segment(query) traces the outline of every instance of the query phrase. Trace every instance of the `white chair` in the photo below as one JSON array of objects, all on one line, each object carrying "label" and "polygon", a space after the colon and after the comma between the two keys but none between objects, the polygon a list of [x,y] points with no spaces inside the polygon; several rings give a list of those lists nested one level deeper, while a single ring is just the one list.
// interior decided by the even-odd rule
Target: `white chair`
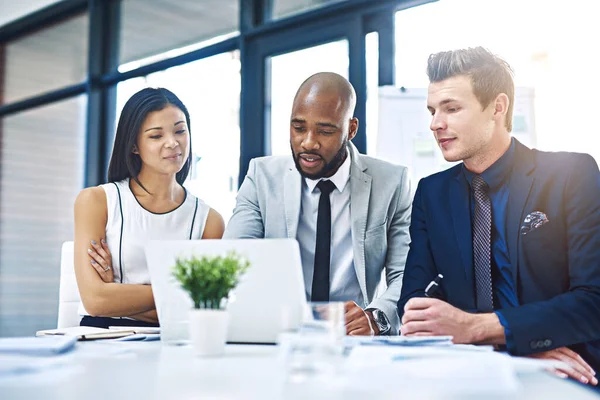
[{"label": "white chair", "polygon": [[78,308],[80,303],[80,296],[76,280],[74,268],[74,244],[71,240],[62,244],[61,259],[61,270],[60,279],[59,302],[57,328],[63,328],[79,326],[81,318],[78,312]]}]

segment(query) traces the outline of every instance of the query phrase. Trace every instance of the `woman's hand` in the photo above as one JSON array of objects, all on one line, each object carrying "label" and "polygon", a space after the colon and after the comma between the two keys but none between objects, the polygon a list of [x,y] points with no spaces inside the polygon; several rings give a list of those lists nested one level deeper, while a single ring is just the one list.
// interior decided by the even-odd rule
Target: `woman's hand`
[{"label": "woman's hand", "polygon": [[112,257],[105,240],[101,238],[101,244],[99,244],[94,240],[91,241],[91,246],[88,250],[88,254],[90,257],[90,261],[92,266],[96,271],[104,282],[111,283],[114,281],[114,275],[112,267]]}]

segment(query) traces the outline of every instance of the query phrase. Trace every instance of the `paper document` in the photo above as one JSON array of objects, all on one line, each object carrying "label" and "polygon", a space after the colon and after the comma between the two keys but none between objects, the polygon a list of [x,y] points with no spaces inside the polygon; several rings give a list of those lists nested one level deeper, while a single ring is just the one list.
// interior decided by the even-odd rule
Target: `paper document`
[{"label": "paper document", "polygon": [[132,335],[136,332],[129,330],[113,330],[101,328],[81,326],[73,327],[57,329],[43,330],[36,332],[36,336],[74,336],[80,340],[87,340],[104,339],[115,338]]},{"label": "paper document", "polygon": [[[347,384],[352,386],[353,391],[366,387],[372,388],[389,388],[389,382],[402,389],[402,398],[435,398],[439,396],[457,398],[463,395],[476,394],[482,398],[487,394],[511,394],[516,392],[519,388],[515,370],[508,356],[491,351],[454,350],[450,347],[355,346],[348,358],[346,365]],[[370,392],[372,396],[377,397],[375,393]]]},{"label": "paper document", "polygon": [[511,364],[517,373],[529,373],[538,371],[543,370],[550,370],[558,368],[568,369],[572,368],[567,364],[558,360],[545,359],[541,359],[522,357],[511,356],[507,354],[503,354],[504,356],[509,358]]},{"label": "paper document", "polygon": [[417,337],[395,336],[345,336],[345,344],[350,346],[359,345],[375,345],[398,346],[452,346],[452,336],[429,336]]},{"label": "paper document", "polygon": [[160,327],[147,327],[125,326],[110,326],[109,328],[110,330],[125,331],[132,331],[136,334],[160,334]]},{"label": "paper document", "polygon": [[4,338],[0,339],[0,353],[22,354],[29,355],[41,355],[43,356],[61,354],[73,348],[77,339],[76,337],[64,337],[26,337]]},{"label": "paper document", "polygon": [[11,355],[0,355],[0,382],[4,379],[14,379],[15,375],[25,375],[35,373],[45,372],[49,370],[55,369],[61,366],[65,363],[64,359],[53,357],[42,357]]}]

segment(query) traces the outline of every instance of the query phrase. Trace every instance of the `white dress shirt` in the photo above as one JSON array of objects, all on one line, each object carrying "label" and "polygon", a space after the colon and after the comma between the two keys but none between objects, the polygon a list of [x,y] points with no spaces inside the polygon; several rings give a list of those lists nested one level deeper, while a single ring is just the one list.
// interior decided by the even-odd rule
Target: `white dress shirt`
[{"label": "white dress shirt", "polygon": [[354,258],[352,240],[350,204],[350,188],[348,184],[350,176],[351,158],[349,154],[344,162],[333,176],[316,180],[305,178],[302,187],[300,216],[297,233],[297,238],[300,248],[307,299],[310,300],[311,296],[315,253],[318,206],[321,193],[316,187],[320,180],[331,180],[336,187],[330,195],[332,228],[331,232],[330,273],[330,301],[354,301],[361,307],[366,307],[356,274],[354,266]]}]

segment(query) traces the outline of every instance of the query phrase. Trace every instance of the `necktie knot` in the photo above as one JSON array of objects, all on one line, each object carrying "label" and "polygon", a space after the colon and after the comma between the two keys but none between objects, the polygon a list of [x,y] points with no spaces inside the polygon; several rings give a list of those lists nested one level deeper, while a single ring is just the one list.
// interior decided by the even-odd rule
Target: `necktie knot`
[{"label": "necktie knot", "polygon": [[477,175],[473,178],[472,183],[472,187],[475,192],[480,192],[487,193],[489,188],[489,186],[485,181],[480,175]]},{"label": "necktie knot", "polygon": [[316,186],[318,187],[321,193],[322,194],[329,195],[336,187],[334,183],[332,181],[328,180],[321,180]]}]

